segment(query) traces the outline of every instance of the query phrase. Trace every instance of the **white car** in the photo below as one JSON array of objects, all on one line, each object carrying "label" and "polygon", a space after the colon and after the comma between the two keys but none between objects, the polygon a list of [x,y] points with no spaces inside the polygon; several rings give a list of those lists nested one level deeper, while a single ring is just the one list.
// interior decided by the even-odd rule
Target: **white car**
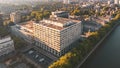
[{"label": "white car", "polygon": [[44,58],[42,58],[38,61],[41,62],[45,61],[44,60]]},{"label": "white car", "polygon": [[36,55],[35,58],[38,58],[39,56],[40,55]]},{"label": "white car", "polygon": [[30,50],[29,53],[30,54],[31,54],[35,51]]}]

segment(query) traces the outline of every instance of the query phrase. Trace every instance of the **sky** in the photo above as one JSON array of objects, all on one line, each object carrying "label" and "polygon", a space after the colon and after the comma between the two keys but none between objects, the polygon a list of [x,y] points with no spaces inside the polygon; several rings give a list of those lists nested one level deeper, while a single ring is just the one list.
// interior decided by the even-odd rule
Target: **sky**
[{"label": "sky", "polygon": [[35,1],[46,1],[44,0],[0,0],[0,3],[11,2],[21,2],[30,1],[28,2],[32,1],[30,2]]}]

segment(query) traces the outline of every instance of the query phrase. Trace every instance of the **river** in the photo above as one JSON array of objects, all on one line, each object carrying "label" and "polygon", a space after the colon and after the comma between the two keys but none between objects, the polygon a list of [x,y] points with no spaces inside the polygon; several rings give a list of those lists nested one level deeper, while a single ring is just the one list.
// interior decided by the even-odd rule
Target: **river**
[{"label": "river", "polygon": [[118,26],[109,36],[100,46],[98,49],[97,47],[97,49],[87,60],[80,68],[120,68],[120,26]]}]

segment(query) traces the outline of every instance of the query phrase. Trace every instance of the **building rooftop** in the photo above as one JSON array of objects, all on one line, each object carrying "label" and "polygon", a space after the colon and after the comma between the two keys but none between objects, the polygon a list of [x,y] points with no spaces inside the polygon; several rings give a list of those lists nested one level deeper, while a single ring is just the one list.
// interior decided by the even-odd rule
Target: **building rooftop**
[{"label": "building rooftop", "polygon": [[86,21],[82,24],[86,25],[95,26],[93,27],[97,26],[96,27],[101,25],[95,21]]},{"label": "building rooftop", "polygon": [[59,30],[61,30],[67,27],[77,23],[81,23],[79,22],[81,21],[75,20],[64,18],[56,17],[58,18],[48,18],[50,19],[40,21],[39,24],[43,25],[44,26],[45,26]]},{"label": "building rooftop", "polygon": [[29,29],[33,30],[33,21],[30,21],[20,24],[22,26]]},{"label": "building rooftop", "polygon": [[47,19],[50,20],[54,22],[58,22],[64,24],[68,22],[70,22],[79,23],[80,21],[79,20],[75,20],[66,18],[57,17],[57,18],[54,17],[52,18]]},{"label": "building rooftop", "polygon": [[66,13],[66,11],[56,11],[52,13],[59,13],[57,14],[62,13]]},{"label": "building rooftop", "polygon": [[43,22],[40,22],[40,24],[43,24],[41,25],[46,26],[52,28],[59,30],[62,30],[64,28],[62,27],[51,24]]}]

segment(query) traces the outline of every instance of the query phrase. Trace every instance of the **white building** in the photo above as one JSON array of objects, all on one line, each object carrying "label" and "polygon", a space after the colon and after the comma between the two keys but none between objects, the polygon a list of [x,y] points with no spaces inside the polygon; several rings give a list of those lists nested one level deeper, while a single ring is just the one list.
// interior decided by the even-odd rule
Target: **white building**
[{"label": "white building", "polygon": [[80,36],[82,32],[82,28],[81,21],[68,19],[66,18],[62,18],[56,17],[58,18],[52,18],[45,20],[40,21],[39,23],[35,23],[33,24],[34,28],[34,34],[36,45],[42,48],[43,49],[48,51],[54,54],[55,55],[60,56],[64,54],[72,48],[74,46],[70,46],[73,42],[81,38],[80,37]]},{"label": "white building", "polygon": [[51,13],[53,14],[49,16],[51,17],[59,17],[68,18],[69,17],[69,13],[65,11],[56,11]]},{"label": "white building", "polygon": [[109,6],[111,3],[111,1],[109,0],[108,3]]},{"label": "white building", "polygon": [[10,16],[11,21],[15,23],[19,23],[21,20],[21,13],[18,11],[11,13]]},{"label": "white building", "polygon": [[114,4],[119,4],[119,0],[114,0]]},{"label": "white building", "polygon": [[12,39],[10,38],[12,37],[7,36],[9,37],[0,38],[0,56],[7,54],[14,51],[15,50],[14,45],[14,43]]},{"label": "white building", "polygon": [[63,3],[66,4],[70,4],[71,2],[71,0],[63,0]]}]

